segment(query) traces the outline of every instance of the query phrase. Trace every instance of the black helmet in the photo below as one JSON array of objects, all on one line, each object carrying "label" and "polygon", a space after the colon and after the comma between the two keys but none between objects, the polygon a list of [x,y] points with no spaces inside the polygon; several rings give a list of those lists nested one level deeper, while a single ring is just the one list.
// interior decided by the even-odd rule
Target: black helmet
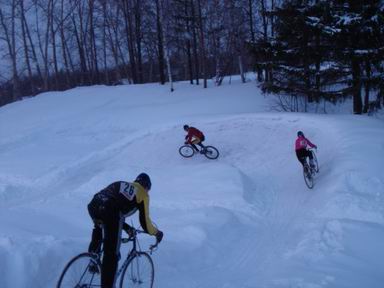
[{"label": "black helmet", "polygon": [[185,125],[183,126],[184,130],[185,130],[189,129],[189,126],[187,125]]},{"label": "black helmet", "polygon": [[304,137],[304,133],[302,131],[298,131],[297,134],[298,137]]},{"label": "black helmet", "polygon": [[149,190],[151,189],[151,181],[149,175],[145,173],[140,173],[136,178],[134,182],[136,182],[138,183],[146,189]]}]

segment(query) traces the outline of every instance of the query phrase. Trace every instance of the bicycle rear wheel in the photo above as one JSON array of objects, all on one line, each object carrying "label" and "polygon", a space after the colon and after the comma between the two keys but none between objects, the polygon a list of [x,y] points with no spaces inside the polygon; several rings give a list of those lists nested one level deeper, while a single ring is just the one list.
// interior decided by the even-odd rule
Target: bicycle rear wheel
[{"label": "bicycle rear wheel", "polygon": [[313,176],[310,171],[310,169],[307,164],[306,167],[305,165],[303,171],[304,179],[306,184],[309,189],[312,189],[314,185],[314,181]]},{"label": "bicycle rear wheel", "polygon": [[101,287],[100,280],[100,273],[101,269],[99,263],[100,262],[95,259],[95,255],[90,253],[82,253],[70,260],[64,269],[60,277],[56,287],[59,288],[92,288]]},{"label": "bicycle rear wheel", "polygon": [[192,157],[193,156],[195,152],[193,148],[189,145],[184,145],[180,147],[179,150],[180,155],[186,158]]},{"label": "bicycle rear wheel", "polygon": [[209,159],[217,159],[219,156],[219,152],[215,147],[211,146],[205,146],[204,149],[205,150],[204,155]]},{"label": "bicycle rear wheel", "polygon": [[120,284],[120,288],[131,288],[135,287],[146,288],[152,288],[154,280],[154,267],[153,262],[151,258],[147,253],[143,252],[138,252],[129,262],[124,269],[121,278]]}]

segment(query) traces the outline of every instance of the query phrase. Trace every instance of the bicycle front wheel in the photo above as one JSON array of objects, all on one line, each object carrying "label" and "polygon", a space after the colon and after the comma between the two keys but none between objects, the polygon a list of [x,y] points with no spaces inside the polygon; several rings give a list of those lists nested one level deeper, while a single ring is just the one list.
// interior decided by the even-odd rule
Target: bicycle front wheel
[{"label": "bicycle front wheel", "polygon": [[316,172],[317,173],[319,172],[319,168],[317,158],[315,153],[313,152],[315,151],[311,151],[313,158],[313,164],[315,165],[314,169]]},{"label": "bicycle front wheel", "polygon": [[215,147],[211,146],[205,146],[204,148],[205,152],[204,154],[207,158],[212,159],[217,159],[219,156],[219,152]]},{"label": "bicycle front wheel", "polygon": [[99,263],[95,258],[95,255],[90,253],[83,253],[70,260],[64,269],[60,277],[56,287],[59,288],[92,288],[101,287],[100,282],[100,273],[101,269]]},{"label": "bicycle front wheel", "polygon": [[193,156],[195,152],[193,148],[189,145],[184,145],[180,147],[179,150],[180,155],[186,158],[192,157]]},{"label": "bicycle front wheel", "polygon": [[132,288],[136,287],[145,288],[152,288],[154,280],[154,267],[153,262],[151,258],[147,253],[143,252],[138,252],[129,262],[124,269],[121,279],[120,284],[120,288]]},{"label": "bicycle front wheel", "polygon": [[313,176],[310,171],[310,168],[307,166],[305,166],[303,170],[304,179],[306,184],[309,189],[312,189],[314,185],[314,181]]}]

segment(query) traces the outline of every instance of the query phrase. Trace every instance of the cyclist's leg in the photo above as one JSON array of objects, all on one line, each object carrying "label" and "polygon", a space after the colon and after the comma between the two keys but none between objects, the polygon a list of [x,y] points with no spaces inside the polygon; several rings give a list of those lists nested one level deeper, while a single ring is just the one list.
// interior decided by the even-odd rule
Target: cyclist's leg
[{"label": "cyclist's leg", "polygon": [[91,241],[89,245],[88,252],[93,253],[98,253],[100,250],[102,242],[102,229],[100,224],[101,220],[97,220],[101,218],[102,218],[100,211],[101,210],[103,210],[99,208],[104,204],[95,196],[88,205],[88,212],[94,223],[94,228],[93,228]]},{"label": "cyclist's leg", "polygon": [[198,144],[200,147],[204,149],[206,147],[203,145],[203,141],[205,141],[205,137],[203,134],[202,138],[201,138],[199,143]]},{"label": "cyclist's leg", "polygon": [[191,144],[193,148],[197,151],[199,151],[197,147],[196,148],[196,143],[198,146],[201,141],[199,138],[195,137],[194,138],[193,140],[192,138]]},{"label": "cyclist's leg", "polygon": [[103,246],[104,253],[102,261],[101,286],[110,288],[114,287],[120,251],[120,246],[122,226],[124,219],[120,214],[120,212],[116,212],[117,208],[112,206],[109,211],[108,219],[104,219],[104,248]]},{"label": "cyclist's leg", "polygon": [[91,253],[99,253],[100,251],[101,246],[102,242],[102,229],[99,225],[95,223],[94,226],[92,233],[92,237],[91,241],[89,245],[88,252]]},{"label": "cyclist's leg", "polygon": [[301,150],[296,150],[296,155],[298,160],[302,165],[304,168],[307,163],[306,158],[306,154],[304,149],[299,149]]},{"label": "cyclist's leg", "polygon": [[314,165],[313,159],[313,155],[312,151],[308,150],[306,150],[307,154],[307,157],[309,157],[309,163],[312,168]]},{"label": "cyclist's leg", "polygon": [[192,146],[194,150],[198,152],[199,151],[195,144],[192,143],[191,146]]}]

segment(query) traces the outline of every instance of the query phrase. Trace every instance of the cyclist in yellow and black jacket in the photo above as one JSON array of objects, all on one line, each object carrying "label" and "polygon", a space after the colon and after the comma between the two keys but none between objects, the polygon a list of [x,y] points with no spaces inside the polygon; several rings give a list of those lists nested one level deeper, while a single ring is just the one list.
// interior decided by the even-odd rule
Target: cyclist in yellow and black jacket
[{"label": "cyclist in yellow and black jacket", "polygon": [[[104,256],[102,260],[101,283],[102,288],[114,288],[115,278],[119,256],[121,236],[122,228],[129,234],[132,227],[125,223],[125,217],[133,215],[138,209],[140,223],[145,232],[156,237],[158,243],[163,239],[163,233],[153,225],[149,215],[149,197],[148,192],[151,188],[151,181],[149,177],[146,173],[142,173],[137,176],[134,182],[117,181],[111,184],[96,194],[88,205],[88,211],[94,223],[91,242],[89,246],[89,252],[99,252],[103,241]],[[103,233],[102,229],[104,229],[104,240]]]}]

